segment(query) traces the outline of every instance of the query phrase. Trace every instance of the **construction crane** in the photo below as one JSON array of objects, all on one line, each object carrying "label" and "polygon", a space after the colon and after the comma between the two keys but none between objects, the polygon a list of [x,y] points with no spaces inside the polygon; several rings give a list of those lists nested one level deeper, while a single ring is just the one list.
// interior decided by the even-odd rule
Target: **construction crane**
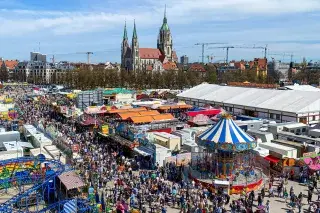
[{"label": "construction crane", "polygon": [[233,46],[224,46],[220,47],[212,47],[208,49],[218,49],[216,48],[221,49],[226,49],[226,61],[224,62],[228,63],[229,57],[229,49],[232,48],[236,48]]},{"label": "construction crane", "polygon": [[293,62],[293,58],[294,54],[293,53],[289,54],[285,53],[281,54],[282,53],[277,53],[273,54],[268,54],[271,56],[283,56],[283,60],[285,56],[289,56],[290,58],[290,62]]},{"label": "construction crane", "polygon": [[77,54],[87,54],[87,64],[90,64],[90,55],[94,53],[92,52],[77,52]]},{"label": "construction crane", "polygon": [[202,63],[204,63],[204,47],[206,46],[218,44],[226,44],[224,43],[197,43],[194,45],[198,45],[196,46],[201,45],[202,47],[202,53],[201,57],[202,59]]},{"label": "construction crane", "polygon": [[266,45],[265,47],[259,46],[255,46],[255,45],[251,47],[249,46],[239,46],[234,48],[238,48],[251,49],[263,49],[264,51],[264,57],[267,58],[267,54],[268,46]]}]

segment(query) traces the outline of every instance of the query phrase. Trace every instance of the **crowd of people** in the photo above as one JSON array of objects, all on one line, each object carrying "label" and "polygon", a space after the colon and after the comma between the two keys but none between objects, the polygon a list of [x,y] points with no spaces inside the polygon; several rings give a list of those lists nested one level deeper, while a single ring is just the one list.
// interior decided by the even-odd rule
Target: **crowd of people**
[{"label": "crowd of people", "polygon": [[[72,165],[82,178],[87,185],[103,195],[107,210],[125,213],[132,211],[138,211],[143,213],[150,212],[160,212],[164,213],[171,209],[179,209],[180,212],[201,213],[220,213],[230,211],[233,213],[240,212],[270,212],[270,199],[275,196],[283,199],[287,204],[290,212],[296,209],[301,212],[304,194],[300,193],[296,195],[292,186],[288,191],[287,188],[288,174],[285,173],[275,181],[275,177],[270,177],[269,192],[264,188],[257,192],[253,191],[249,193],[243,192],[240,197],[231,200],[230,196],[222,190],[213,192],[202,186],[187,178],[184,171],[184,167],[177,167],[172,164],[167,164],[162,167],[155,165],[155,170],[145,170],[136,158],[131,159],[125,156],[120,146],[103,142],[94,132],[79,130],[75,120],[64,119],[52,108],[52,103],[65,98],[61,96],[45,95],[36,101],[25,97],[30,90],[23,88],[15,90],[14,96],[16,104],[22,111],[20,118],[24,123],[28,124],[37,125],[41,124],[45,128],[49,125],[54,124],[59,132],[60,136],[64,137],[64,142],[66,147],[77,144],[79,147],[79,157],[71,161]],[[310,178],[310,183],[307,195],[307,202],[310,203],[309,211],[312,212],[320,213],[320,205],[316,202],[311,203],[313,194],[317,192],[317,183],[320,175]],[[72,105],[73,101],[65,100],[66,104]]]}]

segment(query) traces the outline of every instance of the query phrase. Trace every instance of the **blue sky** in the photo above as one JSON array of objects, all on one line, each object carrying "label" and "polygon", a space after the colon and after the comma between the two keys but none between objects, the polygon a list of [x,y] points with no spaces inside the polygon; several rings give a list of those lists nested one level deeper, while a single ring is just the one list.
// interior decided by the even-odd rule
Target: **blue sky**
[{"label": "blue sky", "polygon": [[[127,20],[129,40],[131,38],[134,18],[136,22],[140,47],[155,47],[159,28],[162,22],[164,6],[167,3],[167,17],[173,38],[174,48],[179,56],[187,54],[191,61],[200,61],[201,48],[193,44],[203,42],[222,42],[228,45],[264,46],[268,44],[269,52],[277,54],[294,54],[293,61],[301,61],[304,56],[309,60],[315,61],[320,60],[319,54],[320,46],[320,0],[189,0],[167,0],[161,1],[147,0],[20,0],[0,0],[0,39],[1,43],[0,56],[6,59],[28,60],[31,51],[39,51],[48,54],[49,59],[54,53],[56,60],[85,61],[86,55],[74,53],[93,51],[91,62],[120,61],[120,47],[123,31],[124,20]],[[229,55],[230,60],[250,59],[264,56],[261,49],[231,49]],[[223,49],[211,49],[205,48],[205,55],[215,56],[213,61],[224,60],[227,52]],[[290,57],[282,56],[271,56],[279,59],[288,61]]]}]

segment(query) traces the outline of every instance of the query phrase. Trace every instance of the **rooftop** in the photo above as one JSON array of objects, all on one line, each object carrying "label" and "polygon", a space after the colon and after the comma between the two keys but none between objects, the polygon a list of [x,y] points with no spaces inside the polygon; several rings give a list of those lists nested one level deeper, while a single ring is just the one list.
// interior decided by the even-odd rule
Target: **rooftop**
[{"label": "rooftop", "polygon": [[301,91],[312,91],[319,92],[320,90],[320,89],[310,85],[303,85],[296,84],[292,85],[288,85],[284,87],[290,90]]},{"label": "rooftop", "polygon": [[168,138],[172,139],[171,138],[177,139],[181,138],[175,135],[171,134],[170,134],[166,132],[155,132],[152,134],[162,137]]},{"label": "rooftop", "polygon": [[285,125],[284,126],[284,127],[289,128],[297,128],[301,127],[305,127],[309,126],[303,123],[290,123]]},{"label": "rooftop", "polygon": [[204,83],[178,94],[178,97],[194,99],[211,101],[216,103],[220,103],[234,105],[243,106],[261,109],[266,109],[294,113],[299,114],[297,113],[320,112],[320,92],[285,90],[266,89],[250,88],[232,86],[223,86],[212,84]]},{"label": "rooftop", "polygon": [[268,148],[272,147],[276,149],[280,149],[286,151],[291,151],[297,149],[295,148],[294,148],[278,144],[270,142],[263,142],[265,143],[260,143],[259,145],[260,147],[270,149]]},{"label": "rooftop", "polygon": [[80,188],[84,186],[85,186],[85,184],[79,176],[73,171],[67,171],[69,172],[65,172],[59,176],[59,178],[62,183],[66,188],[68,190],[74,189],[76,188]]},{"label": "rooftop", "polygon": [[139,54],[140,58],[145,59],[159,59],[162,55],[161,51],[159,49],[155,48],[139,48]]},{"label": "rooftop", "polygon": [[320,132],[320,129],[312,129],[310,130],[308,131],[310,132]]}]

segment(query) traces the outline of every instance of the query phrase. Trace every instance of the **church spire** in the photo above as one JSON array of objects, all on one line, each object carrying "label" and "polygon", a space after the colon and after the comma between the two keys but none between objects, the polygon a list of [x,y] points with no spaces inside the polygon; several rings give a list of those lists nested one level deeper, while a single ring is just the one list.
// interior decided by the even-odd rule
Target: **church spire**
[{"label": "church spire", "polygon": [[164,16],[163,20],[163,24],[166,24],[167,23],[166,10],[166,3],[165,5]]},{"label": "church spire", "polygon": [[134,21],[134,25],[133,34],[133,38],[136,39],[137,37],[136,27],[135,20]]},{"label": "church spire", "polygon": [[160,29],[162,31],[169,31],[170,30],[168,24],[167,23],[166,8],[166,4],[165,7],[164,14],[163,23]]},{"label": "church spire", "polygon": [[125,19],[124,33],[123,36],[123,40],[127,40],[128,39],[127,34],[126,21]]}]

